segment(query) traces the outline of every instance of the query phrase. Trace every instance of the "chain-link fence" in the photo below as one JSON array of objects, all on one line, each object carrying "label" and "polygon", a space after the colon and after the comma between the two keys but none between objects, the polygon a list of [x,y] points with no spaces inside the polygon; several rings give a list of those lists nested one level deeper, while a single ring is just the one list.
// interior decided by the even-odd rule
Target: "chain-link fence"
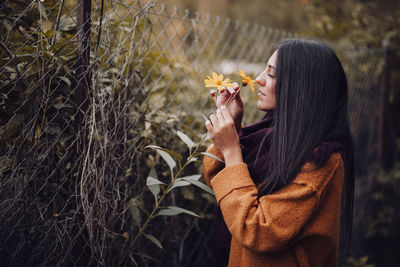
[{"label": "chain-link fence", "polygon": [[[199,14],[139,1],[13,0],[0,2],[0,94],[1,115],[0,126],[0,265],[10,266],[133,265],[203,266],[211,262],[208,244],[214,206],[213,199],[195,189],[183,189],[169,197],[166,202],[188,207],[202,215],[200,219],[183,216],[155,220],[149,229],[163,244],[164,250],[159,249],[146,240],[139,240],[135,248],[131,246],[132,238],[138,230],[127,207],[128,200],[138,196],[142,196],[144,209],[151,206],[152,196],[146,190],[146,178],[150,168],[155,166],[163,178],[168,176],[159,165],[161,161],[144,149],[144,145],[155,144],[184,151],[172,133],[178,128],[200,133],[205,132],[201,113],[208,113],[214,108],[202,81],[213,71],[233,76],[240,69],[254,75],[262,71],[277,41],[283,38],[297,37],[290,34],[256,25],[209,17],[201,19]],[[380,73],[381,57],[370,50],[332,45],[342,59],[348,75],[350,87],[350,121],[355,141],[357,168],[357,192],[362,195],[369,190],[369,182],[374,174],[374,157],[376,153],[378,77]],[[263,116],[255,107],[256,96],[246,89],[243,94],[246,105],[245,123],[253,122]],[[362,215],[355,219],[362,232]],[[200,171],[199,163],[191,168],[191,173]],[[356,202],[357,209],[362,209],[362,202]]]}]

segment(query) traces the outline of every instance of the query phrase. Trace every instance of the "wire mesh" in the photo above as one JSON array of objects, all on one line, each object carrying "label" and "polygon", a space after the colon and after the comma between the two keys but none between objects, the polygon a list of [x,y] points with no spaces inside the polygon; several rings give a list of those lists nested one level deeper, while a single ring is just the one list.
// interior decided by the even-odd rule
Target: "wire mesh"
[{"label": "wire mesh", "polygon": [[[90,37],[90,64],[85,67],[79,59],[77,23],[78,2],[74,0],[57,1],[53,0],[7,0],[0,4],[1,61],[0,76],[1,103],[0,136],[0,262],[6,266],[52,266],[99,265],[103,266],[132,265],[203,266],[210,263],[209,238],[214,201],[197,191],[183,191],[167,200],[194,208],[203,215],[201,219],[186,218],[158,219],[150,229],[164,245],[165,249],[154,253],[154,245],[145,241],[140,241],[137,249],[130,246],[130,237],[138,231],[126,205],[133,197],[142,196],[147,206],[151,199],[145,190],[145,179],[149,170],[157,161],[142,148],[153,141],[173,144],[171,137],[161,136],[184,124],[198,132],[204,131],[201,113],[207,114],[213,110],[213,104],[203,86],[204,77],[214,71],[234,77],[239,68],[253,75],[262,71],[278,40],[295,35],[257,25],[211,17],[202,20],[199,14],[140,1],[93,1]],[[375,170],[373,164],[376,151],[377,99],[381,57],[374,51],[346,46],[336,48],[348,75],[350,91],[349,117],[355,142],[358,193],[366,193]],[[256,96],[246,89],[242,94],[246,105],[245,124],[254,122],[264,115],[255,109]],[[91,74],[91,80],[85,80],[86,74]],[[360,216],[356,223],[362,224]]]}]

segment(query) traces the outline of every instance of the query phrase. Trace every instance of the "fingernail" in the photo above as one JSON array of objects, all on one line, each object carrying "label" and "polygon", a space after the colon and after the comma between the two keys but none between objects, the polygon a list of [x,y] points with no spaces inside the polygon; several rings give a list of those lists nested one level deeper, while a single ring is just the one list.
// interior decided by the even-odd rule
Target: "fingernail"
[{"label": "fingernail", "polygon": [[218,107],[217,112],[220,112],[220,109]]},{"label": "fingernail", "polygon": [[224,104],[221,108],[221,110],[226,110],[226,106]]}]

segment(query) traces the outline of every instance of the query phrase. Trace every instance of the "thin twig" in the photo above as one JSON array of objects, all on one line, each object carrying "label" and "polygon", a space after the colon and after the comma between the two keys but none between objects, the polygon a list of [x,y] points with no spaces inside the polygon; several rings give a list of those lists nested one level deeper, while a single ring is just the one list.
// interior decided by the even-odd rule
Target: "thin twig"
[{"label": "thin twig", "polygon": [[51,40],[50,45],[53,46],[55,38],[56,37],[60,22],[60,18],[62,13],[62,10],[64,6],[64,0],[61,0],[60,2],[60,6],[57,17],[56,22],[55,30],[56,32],[51,38]]},{"label": "thin twig", "polygon": [[240,91],[243,86],[241,85],[237,91],[232,95],[230,97],[227,101],[225,105],[227,107],[229,107],[230,104],[236,96]]},{"label": "thin twig", "polygon": [[101,3],[100,18],[98,30],[97,43],[95,49],[95,53],[94,51],[95,55],[97,51],[100,43],[102,30],[103,13],[104,7],[104,0],[101,0]]}]

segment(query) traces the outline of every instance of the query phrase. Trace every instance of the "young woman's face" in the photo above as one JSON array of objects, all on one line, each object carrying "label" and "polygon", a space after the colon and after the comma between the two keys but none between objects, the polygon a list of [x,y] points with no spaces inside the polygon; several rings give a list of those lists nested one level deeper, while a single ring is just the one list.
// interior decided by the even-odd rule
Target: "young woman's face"
[{"label": "young woman's face", "polygon": [[256,78],[256,82],[260,85],[258,95],[259,99],[257,105],[258,109],[265,111],[271,110],[275,109],[276,105],[275,89],[276,83],[276,69],[277,51],[275,51],[268,61],[266,69]]}]

